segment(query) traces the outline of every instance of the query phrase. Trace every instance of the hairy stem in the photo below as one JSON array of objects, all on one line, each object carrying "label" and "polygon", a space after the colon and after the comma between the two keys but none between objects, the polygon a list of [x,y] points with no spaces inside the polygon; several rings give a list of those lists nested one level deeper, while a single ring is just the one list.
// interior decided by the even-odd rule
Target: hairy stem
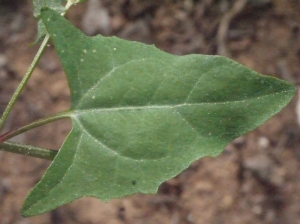
[{"label": "hairy stem", "polygon": [[40,119],[29,124],[11,131],[5,133],[1,135],[0,136],[0,143],[2,143],[7,140],[20,134],[27,131],[40,126],[54,121],[63,119],[68,118],[71,116],[71,112],[67,111],[65,112],[63,112],[52,115],[51,116]]},{"label": "hairy stem", "polygon": [[16,153],[18,154],[25,155],[38,158],[50,160],[53,160],[57,154],[58,151],[49,149],[40,148],[28,145],[21,144],[17,143],[9,142],[3,142],[5,143],[0,143],[0,150],[8,152]]}]

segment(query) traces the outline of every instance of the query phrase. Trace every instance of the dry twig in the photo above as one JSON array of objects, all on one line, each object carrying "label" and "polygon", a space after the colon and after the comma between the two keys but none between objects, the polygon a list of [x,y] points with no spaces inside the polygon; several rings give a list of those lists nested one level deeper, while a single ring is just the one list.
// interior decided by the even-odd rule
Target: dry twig
[{"label": "dry twig", "polygon": [[248,1],[249,0],[237,0],[234,4],[232,8],[222,17],[220,22],[218,31],[217,35],[218,55],[222,55],[225,56],[230,57],[230,54],[228,50],[227,49],[227,43],[226,45],[227,39],[229,26],[232,20],[243,10],[246,5]]}]

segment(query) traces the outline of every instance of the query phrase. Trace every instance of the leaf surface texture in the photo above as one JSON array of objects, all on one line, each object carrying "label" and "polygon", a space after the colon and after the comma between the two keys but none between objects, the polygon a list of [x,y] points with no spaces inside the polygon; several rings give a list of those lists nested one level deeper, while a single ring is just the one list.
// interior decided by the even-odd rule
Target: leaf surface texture
[{"label": "leaf surface texture", "polygon": [[177,56],[166,53],[152,46],[123,40],[116,37],[87,37],[55,12],[49,9],[44,9],[41,16],[53,41],[65,71],[70,86],[72,105],[70,110],[73,127],[56,157],[42,179],[31,192],[26,200],[22,210],[23,216],[31,216],[45,212],[84,196],[93,196],[105,201],[140,192],[145,193],[155,193],[162,182],[173,177],[185,169],[195,160],[202,157],[219,155],[227,144],[234,139],[256,128],[282,109],[291,99],[295,91],[294,87],[286,82],[272,77],[263,76],[224,57],[217,56],[197,55]]}]

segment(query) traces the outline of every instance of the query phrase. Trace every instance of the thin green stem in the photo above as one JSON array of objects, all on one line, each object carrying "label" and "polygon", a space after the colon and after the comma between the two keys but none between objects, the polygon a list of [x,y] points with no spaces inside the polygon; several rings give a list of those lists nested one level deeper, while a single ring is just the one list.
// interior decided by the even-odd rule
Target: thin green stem
[{"label": "thin green stem", "polygon": [[65,6],[66,11],[60,15],[64,16],[69,9],[72,5],[76,4],[76,0],[75,2],[71,0],[68,0],[67,4]]},{"label": "thin green stem", "polygon": [[[71,116],[71,113],[69,111],[60,113],[41,119],[19,128],[5,133],[0,136],[0,150],[10,152],[26,155],[39,158],[53,160],[57,153],[57,151],[30,146],[16,143],[9,142],[5,141],[11,138],[24,132],[39,126],[58,120],[66,118]],[[38,63],[43,53],[47,46],[50,37],[47,33],[41,45],[32,62],[16,90],[13,95],[4,111],[2,116],[0,119],[0,133],[16,101],[19,96],[27,83]],[[64,16],[71,6],[77,2],[73,0],[69,0],[65,6],[66,11],[60,15]]]},{"label": "thin green stem", "polygon": [[67,112],[63,112],[52,115],[35,121],[29,124],[16,129],[5,133],[1,135],[0,136],[0,143],[2,143],[7,140],[20,134],[27,131],[40,126],[54,121],[63,119],[68,118],[71,116],[71,112],[69,111],[65,111]]},{"label": "thin green stem", "polygon": [[57,154],[58,152],[59,151],[48,149],[40,148],[28,145],[21,144],[17,143],[10,142],[6,142],[4,143],[0,143],[0,150],[3,151],[15,153],[33,157],[50,160],[53,160]]},{"label": "thin green stem", "polygon": [[[43,53],[47,46],[48,42],[50,38],[49,34],[46,34],[46,35],[39,49],[34,58],[25,75],[21,81],[4,111],[2,116],[0,119],[0,131],[1,131],[6,121],[8,116],[22,91],[27,83],[38,63]],[[73,1],[69,0],[66,5],[65,7],[66,11],[60,15],[64,16],[71,6],[75,4]]]},{"label": "thin green stem", "polygon": [[8,104],[0,120],[0,130],[2,130],[4,124],[17,99],[21,93],[29,79],[34,70],[46,47],[49,40],[49,35],[47,34],[42,43],[30,66],[29,67],[25,75],[17,88]]}]

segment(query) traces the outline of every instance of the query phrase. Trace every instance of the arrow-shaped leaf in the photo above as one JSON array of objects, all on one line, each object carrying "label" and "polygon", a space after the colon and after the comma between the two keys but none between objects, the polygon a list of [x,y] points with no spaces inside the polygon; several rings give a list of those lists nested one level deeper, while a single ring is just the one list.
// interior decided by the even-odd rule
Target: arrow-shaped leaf
[{"label": "arrow-shaped leaf", "polygon": [[162,182],[173,177],[189,166],[191,162],[204,156],[217,156],[227,144],[235,138],[248,132],[264,122],[280,110],[289,102],[295,91],[294,86],[275,78],[263,76],[223,57],[198,55],[176,56],[160,51],[153,46],[127,41],[114,37],[107,38],[101,36],[87,37],[52,10],[46,9],[42,13],[42,18],[53,41],[67,76],[71,93],[72,105],[70,111],[73,128],[53,162],[42,179],[28,196],[22,210],[23,215],[30,216],[45,212],[84,196],[93,196],[105,201],[139,192],[154,193]]}]

